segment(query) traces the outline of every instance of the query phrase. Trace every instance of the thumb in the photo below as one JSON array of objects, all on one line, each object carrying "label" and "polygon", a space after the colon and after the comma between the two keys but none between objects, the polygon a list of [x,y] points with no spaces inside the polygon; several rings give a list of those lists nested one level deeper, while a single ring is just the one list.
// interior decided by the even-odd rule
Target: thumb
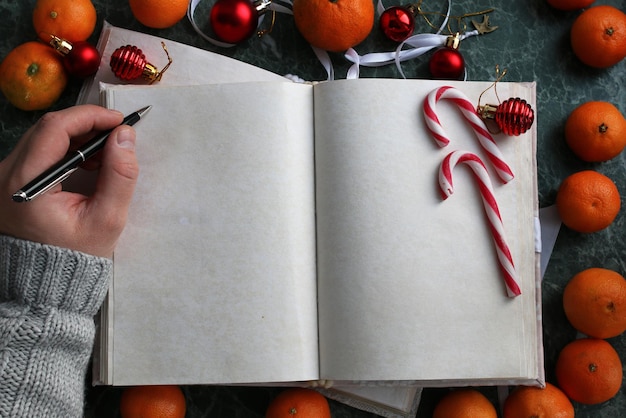
[{"label": "thumb", "polygon": [[135,131],[131,126],[121,125],[112,132],[103,150],[102,160],[95,191],[90,200],[90,209],[91,215],[121,232],[125,223],[127,211],[132,198],[139,172],[138,164],[135,153],[135,144],[136,136]]}]

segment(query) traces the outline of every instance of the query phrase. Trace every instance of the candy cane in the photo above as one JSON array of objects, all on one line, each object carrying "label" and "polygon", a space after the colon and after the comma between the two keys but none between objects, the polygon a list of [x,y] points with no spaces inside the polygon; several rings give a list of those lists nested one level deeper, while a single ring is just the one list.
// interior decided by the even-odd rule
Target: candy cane
[{"label": "candy cane", "polygon": [[489,223],[490,231],[492,235],[501,269],[503,273],[508,297],[520,296],[521,292],[512,256],[506,241],[504,227],[487,169],[481,159],[475,154],[465,151],[453,151],[446,156],[440,165],[439,174],[439,184],[441,191],[442,197],[445,201],[453,192],[452,170],[459,163],[463,163],[467,165],[471,168],[476,179],[480,191],[483,204]]},{"label": "candy cane", "polygon": [[427,127],[432,134],[438,146],[443,147],[449,144],[450,140],[447,136],[437,115],[435,108],[436,103],[441,99],[448,99],[456,104],[472,128],[480,144],[486,152],[489,160],[494,167],[499,178],[505,183],[509,182],[514,176],[512,170],[506,162],[495,141],[489,132],[484,122],[478,115],[473,104],[462,92],[455,88],[450,86],[443,86],[434,90],[426,97],[423,110]]}]

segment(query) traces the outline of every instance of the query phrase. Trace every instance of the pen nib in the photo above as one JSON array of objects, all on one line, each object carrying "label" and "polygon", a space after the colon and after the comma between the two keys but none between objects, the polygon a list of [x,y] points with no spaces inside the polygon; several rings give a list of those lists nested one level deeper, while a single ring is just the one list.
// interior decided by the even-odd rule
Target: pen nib
[{"label": "pen nib", "polygon": [[141,109],[136,112],[139,116],[140,118],[144,116],[152,107],[152,105],[149,105]]}]

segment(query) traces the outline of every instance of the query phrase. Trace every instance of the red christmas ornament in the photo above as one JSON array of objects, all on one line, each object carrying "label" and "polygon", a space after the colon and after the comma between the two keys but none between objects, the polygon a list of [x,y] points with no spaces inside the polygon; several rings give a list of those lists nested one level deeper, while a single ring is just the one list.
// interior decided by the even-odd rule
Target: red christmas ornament
[{"label": "red christmas ornament", "polygon": [[458,50],[460,43],[460,36],[458,33],[448,37],[444,47],[440,48],[434,52],[429,62],[429,69],[433,78],[440,79],[444,79],[459,80],[464,73],[465,69],[465,64],[463,56]]},{"label": "red christmas ornament", "polygon": [[272,0],[257,0],[253,2],[250,0],[217,0],[211,10],[209,19],[213,31],[218,38],[222,41],[235,44],[243,41],[251,37],[255,32],[258,26],[259,16],[267,11]]},{"label": "red christmas ornament", "polygon": [[525,100],[518,98],[511,98],[496,106],[488,104],[483,106],[478,106],[477,111],[481,118],[488,120],[494,120],[502,132],[507,135],[518,136],[526,132],[532,125],[534,121],[534,112],[531,106]]},{"label": "red christmas ornament", "polygon": [[380,16],[379,25],[384,35],[391,40],[395,42],[401,42],[405,40],[414,32],[415,24],[415,6],[410,5],[408,6],[393,6],[386,9]]},{"label": "red christmas ornament", "polygon": [[50,45],[64,57],[63,62],[65,68],[70,75],[83,78],[88,77],[96,73],[100,64],[101,58],[98,50],[92,45],[84,41],[80,41],[71,43],[54,35],[51,35]]},{"label": "red christmas ornament", "polygon": [[115,76],[123,80],[133,80],[142,77],[152,83],[161,79],[164,72],[168,69],[172,62],[168,52],[164,43],[162,41],[162,46],[168,58],[168,64],[160,71],[152,64],[148,62],[142,50],[135,46],[128,45],[120,47],[113,52],[110,61],[110,66]]}]

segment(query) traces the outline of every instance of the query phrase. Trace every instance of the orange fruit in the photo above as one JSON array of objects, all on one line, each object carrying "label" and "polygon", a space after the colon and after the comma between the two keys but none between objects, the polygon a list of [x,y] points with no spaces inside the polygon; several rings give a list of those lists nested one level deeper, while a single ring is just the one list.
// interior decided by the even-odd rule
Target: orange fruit
[{"label": "orange fruit", "polygon": [[341,52],[362,42],[370,33],[374,24],[374,2],[370,0],[293,0],[293,15],[295,24],[298,30],[311,45],[328,51]]},{"label": "orange fruit", "polygon": [[574,408],[571,402],[565,394],[557,387],[547,382],[546,387],[542,388],[529,386],[519,386],[511,392],[504,402],[503,409],[503,418],[574,418]]},{"label": "orange fruit", "polygon": [[569,398],[577,402],[585,404],[596,404],[604,402],[614,397],[621,388],[622,380],[622,364],[619,356],[615,349],[605,340],[592,338],[577,339],[564,347],[559,354],[555,368],[558,385]]},{"label": "orange fruit", "polygon": [[603,174],[590,170],[584,170],[568,176],[561,184],[557,193],[556,200],[557,209],[563,223],[568,227],[576,231],[586,233],[596,232],[609,226],[613,221],[619,212],[621,204],[619,192],[612,180]]},{"label": "orange fruit", "polygon": [[40,38],[45,42],[50,41],[50,35],[55,35],[70,42],[85,41],[90,37],[94,30],[96,25],[97,19],[96,9],[90,0],[37,0],[33,12],[33,24],[36,32]]},{"label": "orange fruit", "polygon": [[612,103],[601,101],[590,101],[580,105],[571,112],[565,124],[565,138],[567,143],[576,155],[584,161],[593,162],[600,162],[609,160],[620,154],[626,145],[626,120],[618,109]]},{"label": "orange fruit", "polygon": [[612,6],[600,5],[585,10],[575,19],[570,32],[570,39],[573,52],[583,63],[595,68],[607,68],[621,61],[626,55],[626,15],[620,10]]},{"label": "orange fruit", "polygon": [[329,418],[331,417],[329,404],[325,397],[315,390],[306,388],[291,388],[282,392],[271,401],[266,411],[265,418]]},{"label": "orange fruit", "polygon": [[591,5],[596,0],[547,0],[547,3],[554,8],[559,10],[570,11],[585,8]]},{"label": "orange fruit", "polygon": [[147,27],[161,29],[171,27],[182,19],[186,14],[190,0],[129,0],[130,7],[133,14],[138,21]]},{"label": "orange fruit", "polygon": [[125,389],[121,396],[120,405],[121,418],[184,418],[186,411],[186,403],[184,395],[179,386],[173,385],[156,385],[154,386],[136,386]]},{"label": "orange fruit", "polygon": [[601,338],[611,338],[619,335],[626,331],[626,281],[623,276],[612,270],[601,268],[590,268],[576,274],[565,287],[563,295],[563,305],[566,316],[574,328],[590,337]]},{"label": "orange fruit", "polygon": [[52,48],[42,43],[35,41],[31,41],[23,44],[10,51],[0,64],[0,89],[10,103],[22,110],[41,110],[50,107],[60,96],[66,87],[68,79],[62,61],[62,57]]},{"label": "orange fruit", "polygon": [[475,389],[471,389],[467,388],[454,390],[446,394],[437,404],[433,413],[433,418],[497,418],[496,410],[494,406],[482,393]]}]

